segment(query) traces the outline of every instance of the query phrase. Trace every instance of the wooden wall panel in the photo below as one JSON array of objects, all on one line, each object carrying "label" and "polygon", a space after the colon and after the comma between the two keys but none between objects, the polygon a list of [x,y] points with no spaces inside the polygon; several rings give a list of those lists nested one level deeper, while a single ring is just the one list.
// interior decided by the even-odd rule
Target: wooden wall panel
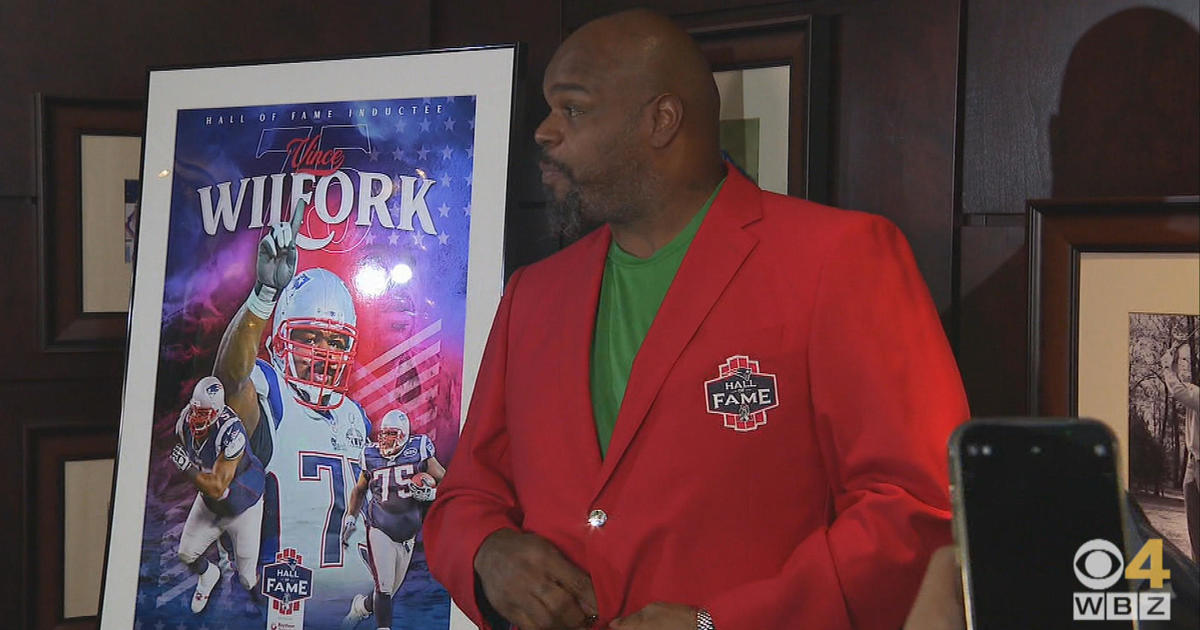
[{"label": "wooden wall panel", "polygon": [[957,350],[973,412],[977,415],[1009,415],[1029,413],[1025,387],[1028,269],[1023,241],[1027,198],[1191,195],[1200,190],[1200,63],[1199,6],[1191,0],[1098,0],[1091,2],[1012,3],[1001,0],[970,0],[967,13],[962,160],[961,306]]},{"label": "wooden wall panel", "polygon": [[[0,618],[10,627],[28,627],[35,617],[30,600],[36,571],[26,571],[22,554],[42,551],[48,540],[37,538],[38,549],[27,549],[24,526],[40,528],[39,515],[26,513],[38,481],[29,473],[38,469],[21,441],[39,426],[66,425],[115,432],[118,423],[123,372],[123,350],[116,349],[94,352],[45,352],[38,334],[38,277],[39,259],[35,114],[35,94],[92,99],[145,99],[147,66],[373,54],[428,48],[431,40],[431,1],[417,0],[391,5],[359,0],[309,7],[281,0],[270,0],[217,9],[207,4],[146,2],[138,0],[74,4],[11,0],[0,5],[0,62],[6,87],[0,98],[0,189],[0,231],[6,242],[0,249],[0,305],[0,323],[6,332],[6,360],[0,364],[0,470],[17,488],[0,496],[0,538],[12,541],[9,570],[0,572]],[[38,608],[36,619],[53,619],[54,611]]]},{"label": "wooden wall panel", "polygon": [[833,183],[833,205],[884,214],[896,223],[908,238],[938,309],[945,315],[952,309],[954,217],[954,176],[959,2],[955,0],[897,0],[849,4],[836,32],[836,82]]}]

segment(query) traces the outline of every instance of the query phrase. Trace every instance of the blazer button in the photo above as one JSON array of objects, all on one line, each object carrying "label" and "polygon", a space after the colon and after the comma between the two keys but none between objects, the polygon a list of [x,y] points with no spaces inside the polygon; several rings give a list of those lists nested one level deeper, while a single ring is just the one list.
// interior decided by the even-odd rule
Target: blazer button
[{"label": "blazer button", "polygon": [[595,527],[600,527],[604,526],[608,518],[607,514],[602,509],[594,509],[589,513],[587,521],[590,526]]}]

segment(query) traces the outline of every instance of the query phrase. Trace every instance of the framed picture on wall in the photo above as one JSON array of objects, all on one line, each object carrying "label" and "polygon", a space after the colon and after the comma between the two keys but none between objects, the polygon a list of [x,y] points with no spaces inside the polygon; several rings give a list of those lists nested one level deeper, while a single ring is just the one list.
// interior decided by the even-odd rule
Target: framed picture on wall
[{"label": "framed picture on wall", "polygon": [[[1200,437],[1195,400],[1188,402],[1187,389],[1200,390],[1200,338],[1200,200],[1187,198],[1030,202],[1030,393],[1037,415],[1091,417],[1109,424],[1123,446],[1121,472],[1127,487],[1154,527],[1187,555],[1193,555],[1196,542],[1188,537],[1185,474],[1188,464],[1195,466]],[[1191,509],[1200,510],[1200,501],[1193,501]]]},{"label": "framed picture on wall", "polygon": [[728,157],[765,190],[809,198],[816,201],[828,201],[829,40],[829,24],[822,18],[803,15],[738,21],[694,22],[689,31],[710,61],[721,97],[721,144]]},{"label": "framed picture on wall", "polygon": [[132,263],[141,152],[141,137],[145,114],[145,103],[128,101],[88,100],[39,96],[38,105],[40,188],[39,200],[41,244],[42,327],[46,347],[79,350],[119,347],[125,340],[128,307],[131,293]]},{"label": "framed picture on wall", "polygon": [[[421,504],[408,483],[419,470],[439,471],[454,451],[492,316],[500,296],[516,47],[495,47],[362,58],[154,70],[150,72],[136,268],[112,527],[99,627],[107,629],[193,627],[198,618],[210,628],[337,628],[348,614],[364,617],[376,573],[359,516],[361,506],[394,494],[414,518],[400,519],[386,535],[410,560],[392,610],[405,627],[456,630],[470,626],[428,572],[419,535]],[[411,458],[403,466],[375,468],[381,428],[410,435],[399,456]],[[364,496],[359,481],[385,484]]]},{"label": "framed picture on wall", "polygon": [[112,474],[116,449],[116,432],[110,429],[64,424],[49,424],[27,429],[25,437],[26,478],[32,481],[26,493],[29,540],[28,569],[32,577],[32,627],[38,630],[95,629],[99,601],[112,488]]}]

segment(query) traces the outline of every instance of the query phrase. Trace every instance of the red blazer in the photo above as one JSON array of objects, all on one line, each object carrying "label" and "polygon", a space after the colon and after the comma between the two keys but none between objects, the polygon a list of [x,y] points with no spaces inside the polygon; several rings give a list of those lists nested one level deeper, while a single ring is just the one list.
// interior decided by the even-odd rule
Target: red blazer
[{"label": "red blazer", "polygon": [[[932,549],[950,542],[946,442],[953,428],[969,416],[960,378],[933,304],[901,232],[880,216],[840,210],[762,191],[732,170],[688,251],[636,358],[607,457],[600,458],[589,392],[589,363],[594,320],[610,232],[604,227],[554,256],[514,273],[498,308],[457,452],[423,530],[430,568],[469,617],[485,628],[474,588],[473,559],[483,539],[501,527],[541,534],[591,576],[600,607],[600,626],[658,600],[709,609],[719,630],[838,629],[895,629],[902,626]],[[588,526],[588,515],[597,508],[607,513],[603,527]]]}]

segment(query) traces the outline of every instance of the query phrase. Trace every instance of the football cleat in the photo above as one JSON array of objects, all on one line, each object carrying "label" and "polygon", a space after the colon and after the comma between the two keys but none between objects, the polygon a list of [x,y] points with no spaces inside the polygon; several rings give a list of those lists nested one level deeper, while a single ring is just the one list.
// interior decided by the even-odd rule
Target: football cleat
[{"label": "football cleat", "polygon": [[367,596],[363,594],[356,594],[353,599],[348,613],[343,620],[341,626],[341,630],[352,630],[356,627],[358,623],[370,616],[371,612],[366,609],[366,600]]},{"label": "football cleat", "polygon": [[219,580],[221,573],[217,566],[210,563],[204,573],[199,576],[196,589],[192,599],[191,606],[192,612],[198,614],[203,611],[207,604],[213,589]]}]

